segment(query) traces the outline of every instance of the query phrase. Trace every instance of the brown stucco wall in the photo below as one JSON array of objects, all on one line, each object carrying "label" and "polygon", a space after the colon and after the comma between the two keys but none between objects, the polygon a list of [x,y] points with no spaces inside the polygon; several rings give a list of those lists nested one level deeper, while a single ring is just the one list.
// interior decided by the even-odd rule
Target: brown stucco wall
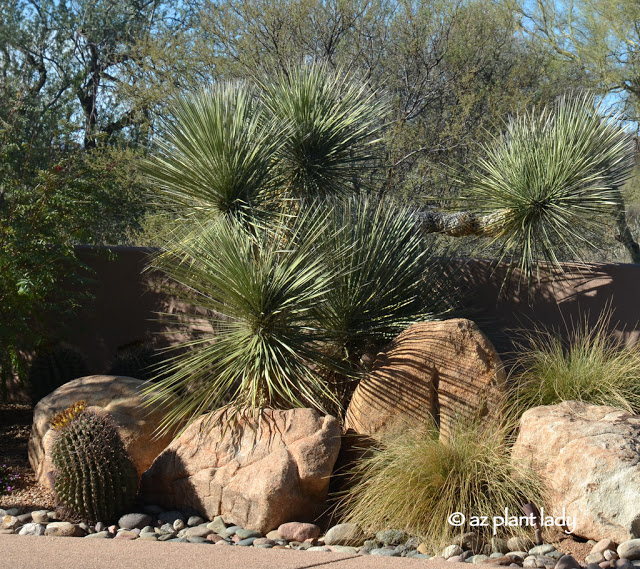
[{"label": "brown stucco wall", "polygon": [[[565,334],[581,317],[594,322],[605,308],[610,307],[613,313],[610,329],[629,343],[637,341],[640,333],[640,301],[640,265],[612,264],[581,267],[566,264],[564,273],[554,281],[545,276],[535,288],[532,299],[516,273],[508,287],[502,287],[505,273],[505,266],[495,267],[483,260],[463,261],[457,276],[461,286],[463,306],[461,314],[476,321],[503,354],[512,348],[517,329],[530,328],[534,325],[554,328]],[[167,329],[158,319],[158,312],[180,313],[185,307],[159,290],[159,277],[143,271],[152,249],[114,246],[108,250],[83,246],[78,248],[79,258],[92,269],[94,282],[89,288],[95,299],[70,319],[61,339],[79,349],[86,357],[93,373],[106,373],[118,350],[129,344],[151,339],[156,345],[166,345],[169,340],[160,334]],[[23,397],[23,393],[14,388],[13,399]]]}]

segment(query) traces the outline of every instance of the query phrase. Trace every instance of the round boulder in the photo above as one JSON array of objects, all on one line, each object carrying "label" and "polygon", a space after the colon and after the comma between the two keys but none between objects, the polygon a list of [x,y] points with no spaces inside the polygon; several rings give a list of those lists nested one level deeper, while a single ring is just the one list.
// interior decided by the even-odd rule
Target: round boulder
[{"label": "round boulder", "polygon": [[141,392],[144,381],[128,377],[96,375],[80,378],[66,383],[38,402],[34,410],[32,429],[28,445],[28,457],[38,482],[49,488],[53,488],[53,475],[54,469],[50,456],[53,433],[50,428],[50,422],[56,415],[75,403],[82,400],[86,401],[87,406],[96,407],[110,414],[116,424],[125,446],[135,466],[139,476],[150,466],[155,458],[171,441],[170,434],[156,439],[151,435],[162,419],[162,414],[157,410],[143,408],[146,399]]}]

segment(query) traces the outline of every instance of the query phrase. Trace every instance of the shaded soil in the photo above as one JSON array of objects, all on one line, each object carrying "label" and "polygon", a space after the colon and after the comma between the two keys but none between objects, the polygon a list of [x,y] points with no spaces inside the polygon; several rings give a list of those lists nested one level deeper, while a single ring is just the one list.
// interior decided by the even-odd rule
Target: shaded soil
[{"label": "shaded soil", "polygon": [[14,507],[31,511],[39,509],[55,510],[55,499],[53,493],[36,482],[35,477],[28,460],[27,447],[30,434],[33,414],[33,409],[30,405],[20,404],[8,404],[0,403],[0,464],[6,464],[9,473],[18,475],[14,490],[8,495],[0,496],[0,508],[6,509]]}]

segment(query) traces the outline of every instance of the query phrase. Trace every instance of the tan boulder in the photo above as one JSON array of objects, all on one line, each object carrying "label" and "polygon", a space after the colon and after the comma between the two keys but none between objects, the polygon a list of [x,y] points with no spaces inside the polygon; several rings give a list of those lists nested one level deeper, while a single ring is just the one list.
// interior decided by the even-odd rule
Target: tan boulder
[{"label": "tan boulder", "polygon": [[596,540],[610,539],[618,543],[640,536],[640,417],[611,407],[591,405],[575,401],[567,401],[557,405],[536,407],[524,413],[520,423],[520,431],[513,449],[512,458],[529,463],[542,479],[548,492],[550,515],[557,517],[565,514],[576,527],[567,526],[574,534],[584,538]]},{"label": "tan boulder", "polygon": [[155,458],[167,445],[171,439],[168,435],[154,441],[152,434],[162,419],[160,411],[143,408],[144,398],[141,391],[144,381],[127,377],[97,375],[80,378],[66,383],[44,398],[37,404],[34,410],[32,430],[28,445],[29,460],[39,482],[48,487],[53,488],[53,466],[51,462],[50,453],[53,433],[50,429],[49,422],[59,413],[77,401],[82,400],[86,401],[87,405],[99,408],[111,415],[115,423],[139,475],[149,468]]},{"label": "tan boulder", "polygon": [[457,420],[486,414],[503,399],[506,379],[502,363],[493,345],[472,321],[463,319],[417,323],[409,327],[398,336],[385,351],[378,355],[371,372],[362,379],[355,391],[346,414],[345,427],[361,434],[380,436],[406,424],[423,423],[433,417],[439,425],[442,436],[448,437]]},{"label": "tan boulder", "polygon": [[198,419],[157,458],[141,480],[140,494],[145,501],[171,508],[192,507],[212,519],[220,514],[225,522],[266,533],[289,521],[312,521],[322,508],[327,496],[329,479],[340,448],[340,425],[336,418],[322,415],[311,409],[295,409],[286,411],[266,410],[259,427],[243,417],[225,429],[225,421],[214,422],[211,429],[203,429],[203,423],[209,415]]}]

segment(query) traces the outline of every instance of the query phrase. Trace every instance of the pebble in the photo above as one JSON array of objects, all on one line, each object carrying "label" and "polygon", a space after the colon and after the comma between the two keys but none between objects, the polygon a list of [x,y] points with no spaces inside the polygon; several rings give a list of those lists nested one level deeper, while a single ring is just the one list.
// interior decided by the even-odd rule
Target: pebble
[{"label": "pebble", "polygon": [[250,537],[243,539],[239,540],[236,544],[238,546],[251,546],[257,538],[258,537]]},{"label": "pebble", "polygon": [[605,560],[609,561],[618,559],[618,555],[615,550],[607,549],[602,553],[605,559]]},{"label": "pebble", "polygon": [[171,534],[175,533],[175,531],[172,524],[166,523],[167,524],[163,524],[159,529],[164,533],[167,534]]},{"label": "pebble", "polygon": [[345,524],[339,524],[330,528],[324,537],[324,541],[325,545],[359,546],[364,542],[365,537],[364,533],[358,524],[347,523]]},{"label": "pebble", "polygon": [[589,554],[585,557],[585,561],[587,564],[592,563],[599,564],[604,561],[605,561],[605,558],[603,552],[597,552]]},{"label": "pebble", "polygon": [[407,540],[409,536],[402,530],[388,529],[376,533],[376,539],[381,542],[385,545],[397,545],[403,543]]},{"label": "pebble", "polygon": [[441,554],[443,558],[448,559],[452,557],[461,555],[463,552],[462,548],[458,545],[453,544],[445,547]]},{"label": "pebble", "polygon": [[239,526],[232,525],[234,526],[232,526],[227,527],[223,532],[219,533],[224,537],[229,537],[229,538],[235,535],[237,530],[244,529]]},{"label": "pebble", "polygon": [[471,550],[475,552],[479,552],[483,546],[483,542],[479,535],[475,532],[467,532],[460,535],[455,539],[453,543],[460,546],[464,551]]},{"label": "pebble", "polygon": [[184,520],[180,519],[177,519],[173,522],[172,526],[175,531],[179,531],[185,528],[185,524]]},{"label": "pebble", "polygon": [[[370,551],[370,555],[375,556],[382,556],[399,557],[400,555],[401,554],[394,549],[381,548],[377,548]],[[331,550],[326,549],[329,551]]]},{"label": "pebble", "polygon": [[617,553],[620,559],[635,560],[640,559],[640,539],[632,539],[622,542],[617,548]]},{"label": "pebble", "polygon": [[611,550],[615,551],[617,548],[617,544],[613,540],[609,539],[602,539],[593,545],[592,549],[591,549],[590,553],[594,553],[603,552],[607,550]]},{"label": "pebble", "polygon": [[358,548],[350,546],[338,545],[334,545],[330,546],[331,551],[337,553],[343,553],[354,554],[358,553]]},{"label": "pebble", "polygon": [[191,536],[186,538],[189,543],[200,544],[209,544],[210,542],[203,537],[197,536]]},{"label": "pebble", "polygon": [[121,540],[134,540],[138,538],[139,537],[139,533],[132,530],[123,529],[125,530],[118,531],[118,532],[114,539]]},{"label": "pebble", "polygon": [[187,529],[182,530],[183,535],[178,535],[181,537],[188,537],[186,538],[195,537],[206,538],[207,535],[214,533],[213,530],[209,528],[205,525],[198,525],[200,526],[185,528]]},{"label": "pebble", "polygon": [[581,569],[580,565],[574,557],[570,555],[563,555],[558,561],[556,565],[555,569]]},{"label": "pebble", "polygon": [[307,551],[322,552],[326,552],[331,553],[331,549],[327,548],[329,547],[319,546],[313,546],[309,548],[308,547]]},{"label": "pebble", "polygon": [[40,536],[45,534],[45,526],[41,524],[37,523],[27,523],[18,531],[19,535],[25,535]]},{"label": "pebble", "polygon": [[5,510],[5,515],[16,516],[18,516],[20,512],[21,511],[17,508],[9,508]]},{"label": "pebble", "polygon": [[45,524],[49,522],[48,513],[46,510],[38,510],[31,513],[32,520],[34,523]]},{"label": "pebble", "polygon": [[278,532],[282,538],[291,541],[305,541],[309,539],[316,539],[320,536],[321,530],[317,525],[308,523],[296,522],[289,522],[281,525],[278,528]]},{"label": "pebble", "polygon": [[103,539],[107,539],[111,537],[111,535],[108,531],[104,530],[105,531],[100,531],[96,533],[87,535],[86,534],[85,538]]},{"label": "pebble", "polygon": [[[260,532],[254,530],[239,528],[235,531],[235,535],[241,539],[239,540],[245,540],[249,538],[253,538],[264,537]],[[305,540],[300,540],[303,541]]]},{"label": "pebble", "polygon": [[68,522],[51,522],[46,526],[45,535],[49,536],[62,537],[77,537],[84,536],[84,532],[80,528],[73,524]]},{"label": "pebble", "polygon": [[482,563],[489,559],[490,558],[486,555],[475,555],[469,558],[469,562],[473,564],[477,564]]},{"label": "pebble", "polygon": [[216,516],[212,521],[207,524],[207,527],[212,530],[217,534],[221,535],[226,531],[227,527],[223,520],[222,516]]},{"label": "pebble", "polygon": [[149,514],[141,513],[131,513],[121,517],[118,522],[118,527],[125,529],[132,529],[137,528],[141,529],[146,526],[150,525],[152,522],[152,518]]},{"label": "pebble", "polygon": [[32,514],[30,513],[26,513],[24,514],[18,515],[16,516],[20,524],[24,524],[29,523],[32,521]]},{"label": "pebble", "polygon": [[200,525],[204,523],[205,521],[204,519],[198,516],[190,516],[187,521],[187,526],[190,527],[195,527]]},{"label": "pebble", "polygon": [[5,529],[13,530],[17,528],[19,524],[19,519],[15,516],[10,514],[6,514],[2,519],[2,528]]},{"label": "pebble", "polygon": [[276,541],[279,540],[283,539],[282,538],[278,532],[277,530],[272,530],[266,534],[266,538]]},{"label": "pebble", "polygon": [[528,551],[529,555],[539,556],[543,556],[550,552],[555,551],[555,546],[548,544],[544,544],[542,545],[536,546],[532,548]]}]

